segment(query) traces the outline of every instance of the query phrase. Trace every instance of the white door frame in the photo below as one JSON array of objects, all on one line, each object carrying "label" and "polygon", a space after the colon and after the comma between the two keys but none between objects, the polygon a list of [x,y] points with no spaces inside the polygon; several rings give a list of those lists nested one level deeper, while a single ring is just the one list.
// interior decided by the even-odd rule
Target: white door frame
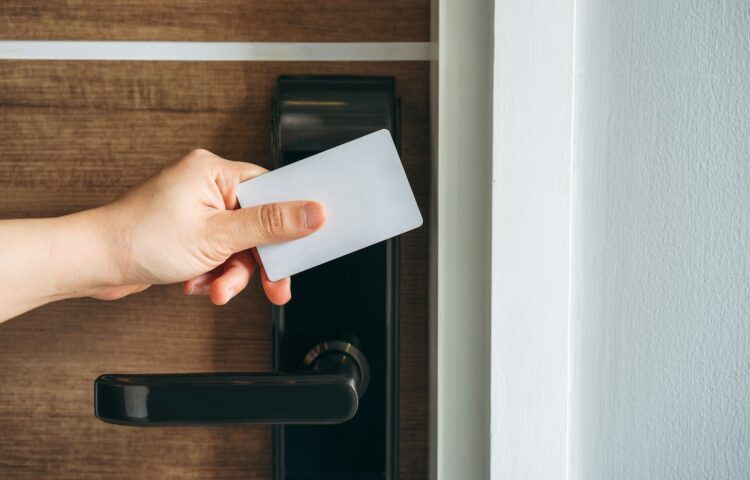
[{"label": "white door frame", "polygon": [[489,479],[490,439],[490,357],[491,199],[491,178],[492,2],[479,0],[454,1],[432,0],[432,32],[435,51],[432,73],[432,101],[433,195],[431,246],[431,459],[431,479]]},{"label": "white door frame", "polygon": [[432,479],[565,479],[568,475],[568,435],[571,206],[575,13],[575,3],[550,0],[433,0],[433,42],[435,49],[432,87],[434,180],[433,185],[431,328],[432,401],[431,474]]},{"label": "white door frame", "polygon": [[575,34],[575,1],[543,0],[495,0],[495,23],[493,181],[492,404],[492,477],[499,479],[563,480],[568,478],[569,442],[570,340],[572,207]]}]

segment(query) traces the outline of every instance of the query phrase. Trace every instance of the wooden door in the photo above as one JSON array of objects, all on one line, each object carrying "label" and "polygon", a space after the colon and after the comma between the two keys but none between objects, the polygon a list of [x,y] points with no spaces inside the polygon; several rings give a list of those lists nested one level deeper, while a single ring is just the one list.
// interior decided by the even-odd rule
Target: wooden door
[{"label": "wooden door", "polygon": [[[206,148],[225,158],[250,161],[269,167],[270,137],[269,101],[279,74],[358,74],[395,76],[402,103],[402,159],[425,219],[429,221],[429,63],[423,62],[245,62],[45,61],[0,61],[0,218],[57,216],[109,202],[192,148]],[[135,429],[109,425],[93,418],[92,381],[103,372],[261,371],[271,369],[271,309],[256,281],[226,307],[213,307],[206,298],[185,297],[178,286],[153,287],[144,293],[111,303],[84,299],[51,304],[0,325],[0,478],[271,478],[271,428],[262,426],[202,427]],[[152,3],[145,1],[100,2],[79,0],[62,4],[4,1],[0,7],[0,39],[72,40],[349,41],[427,41],[429,36],[429,1],[423,0],[368,2],[364,0],[309,1],[235,0]],[[400,475],[405,479],[427,478],[428,406],[427,256],[429,222],[403,237],[401,255]]]}]

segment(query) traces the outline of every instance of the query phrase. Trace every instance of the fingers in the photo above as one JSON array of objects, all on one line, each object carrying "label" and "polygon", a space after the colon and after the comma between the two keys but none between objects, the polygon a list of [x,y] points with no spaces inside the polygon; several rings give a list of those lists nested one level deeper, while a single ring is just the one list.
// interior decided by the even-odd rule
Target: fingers
[{"label": "fingers", "polygon": [[226,160],[216,156],[214,175],[214,179],[222,194],[226,210],[233,210],[239,207],[236,195],[238,185],[242,182],[263,174],[268,172],[265,168],[250,163]]},{"label": "fingers", "polygon": [[217,236],[214,240],[220,242],[220,246],[234,252],[242,251],[260,245],[284,242],[304,237],[318,230],[325,223],[326,215],[324,206],[318,202],[308,201],[294,201],[270,204],[230,211],[218,212],[215,217],[217,224],[214,230]]},{"label": "fingers", "polygon": [[244,251],[231,256],[224,265],[224,273],[211,283],[210,294],[210,298],[215,305],[224,305],[246,287],[255,269],[255,264],[248,251]]},{"label": "fingers", "polygon": [[268,299],[276,305],[281,305],[285,304],[291,300],[291,281],[289,277],[281,279],[277,281],[271,281],[268,277],[264,268],[263,267],[262,262],[256,249],[251,249],[256,262],[261,268],[261,281],[263,289]]},{"label": "fingers", "polygon": [[220,267],[187,281],[183,282],[183,290],[186,295],[205,295],[209,294],[212,282],[220,276],[223,271],[223,266]]},{"label": "fingers", "polygon": [[260,166],[247,162],[236,161],[225,159],[205,149],[195,149],[190,152],[178,162],[192,164],[199,168],[205,168],[207,164],[213,172],[215,177],[226,176],[233,176],[241,182],[250,179],[267,172],[268,170]]},{"label": "fingers", "polygon": [[178,162],[174,164],[189,171],[196,176],[196,172],[207,173],[213,180],[218,188],[223,199],[226,209],[233,209],[237,208],[236,190],[239,184],[244,181],[266,173],[266,169],[257,165],[246,162],[233,161],[222,158],[209,151],[202,149],[197,149],[190,152]]},{"label": "fingers", "polygon": [[261,276],[262,286],[267,298],[275,305],[283,305],[287,303],[291,300],[291,279],[288,277],[275,281],[269,280],[264,269],[261,269]]},{"label": "fingers", "polygon": [[[252,249],[252,257],[249,251],[244,251],[231,256],[223,266],[183,283],[184,292],[189,295],[209,295],[213,303],[217,305],[224,305],[247,286],[256,268],[256,263],[262,266],[256,250]],[[268,279],[265,272],[261,267],[261,281],[263,289],[269,301],[277,305],[283,305],[291,299],[291,282],[288,277],[275,282]]]},{"label": "fingers", "polygon": [[207,273],[187,281],[183,285],[184,292],[189,295],[209,295],[213,303],[217,305],[224,305],[246,287],[256,268],[255,263],[248,251],[243,251],[233,255],[221,266]]},{"label": "fingers", "polygon": [[268,170],[257,165],[246,162],[233,161],[229,160],[224,160],[226,167],[233,171],[237,176],[240,182],[242,182],[263,174],[268,172]]}]

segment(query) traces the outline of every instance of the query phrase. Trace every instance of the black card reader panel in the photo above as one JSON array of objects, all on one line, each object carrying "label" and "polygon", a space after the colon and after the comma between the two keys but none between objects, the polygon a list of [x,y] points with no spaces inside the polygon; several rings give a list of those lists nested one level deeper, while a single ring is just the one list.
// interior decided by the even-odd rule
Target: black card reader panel
[{"label": "black card reader panel", "polygon": [[[357,413],[348,421],[333,425],[279,425],[274,427],[274,471],[276,480],[349,479],[396,479],[398,470],[398,239],[394,238],[292,276],[292,299],[286,306],[274,308],[274,367],[277,372],[300,370],[300,361],[313,347],[325,352],[325,344],[333,339],[356,346],[369,364],[369,377],[365,391],[360,394]],[[389,77],[305,76],[283,76],[278,79],[278,89],[272,105],[272,145],[275,168],[281,167],[383,128],[390,130],[396,145],[400,147],[399,108],[394,79]]]}]

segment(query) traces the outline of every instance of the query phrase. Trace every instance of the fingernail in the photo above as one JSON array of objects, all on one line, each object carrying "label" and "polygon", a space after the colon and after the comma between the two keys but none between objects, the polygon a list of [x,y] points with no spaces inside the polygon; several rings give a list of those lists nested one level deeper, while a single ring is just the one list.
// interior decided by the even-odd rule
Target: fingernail
[{"label": "fingernail", "polygon": [[236,294],[237,293],[235,289],[231,287],[227,289],[227,301],[231,300]]},{"label": "fingernail", "polygon": [[322,204],[316,202],[312,202],[304,205],[303,209],[305,216],[305,224],[307,228],[316,228],[324,223],[325,219],[325,210]]}]

